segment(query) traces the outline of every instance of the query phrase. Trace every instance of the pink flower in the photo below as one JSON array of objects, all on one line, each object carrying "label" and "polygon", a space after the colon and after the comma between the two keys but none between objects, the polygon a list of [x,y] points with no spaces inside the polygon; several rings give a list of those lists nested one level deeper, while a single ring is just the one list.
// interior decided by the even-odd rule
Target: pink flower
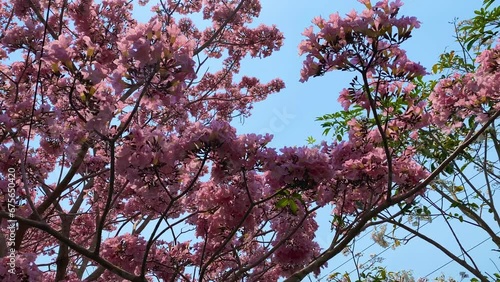
[{"label": "pink flower", "polygon": [[72,59],[74,55],[74,51],[70,47],[72,40],[69,36],[61,35],[55,40],[47,44],[46,48],[48,51],[48,55],[50,59],[56,63],[68,64],[72,63]]}]

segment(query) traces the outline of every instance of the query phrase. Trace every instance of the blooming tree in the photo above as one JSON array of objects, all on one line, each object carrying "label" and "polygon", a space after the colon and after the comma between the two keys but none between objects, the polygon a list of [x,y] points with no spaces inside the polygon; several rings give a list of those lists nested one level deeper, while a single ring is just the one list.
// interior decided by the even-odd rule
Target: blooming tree
[{"label": "blooming tree", "polygon": [[[443,107],[427,109],[425,98],[417,94],[413,80],[426,74],[424,68],[407,57],[401,45],[419,25],[418,19],[398,15],[401,1],[361,2],[367,7],[362,13],[352,12],[345,17],[333,13],[329,19],[315,18],[299,48],[306,56],[301,81],[337,69],[359,73],[338,98],[347,111],[352,108],[357,114],[347,121],[348,136],[345,141],[321,144],[318,148],[301,147],[270,149],[271,135],[237,135],[230,122],[236,115],[248,116],[253,103],[283,89],[284,84],[279,78],[263,84],[257,78],[238,75],[243,57],[267,57],[282,46],[283,36],[275,26],[251,25],[261,8],[258,0],[221,1],[163,0],[153,7],[154,16],[144,24],[132,18],[133,3],[123,0],[90,1],[17,0],[0,2],[0,22],[3,32],[0,38],[0,105],[2,196],[0,255],[4,257],[0,277],[7,281],[278,281],[298,281],[311,273],[318,273],[328,260],[342,251],[362,230],[379,222],[372,220],[392,206],[406,210],[442,170],[498,117],[497,93],[483,87],[499,87],[488,83],[496,74],[498,49],[482,55],[483,81],[471,80],[478,97],[464,95],[465,102],[449,101],[450,93],[460,92],[464,87],[446,88],[446,81],[432,99],[432,106],[443,102]],[[477,117],[478,129],[472,132],[432,171],[415,161],[417,149],[411,144],[432,121],[443,128],[471,116]],[[322,250],[313,238],[320,222],[314,215],[319,208],[332,206],[334,238],[329,248]],[[189,16],[200,15],[208,25],[199,28]],[[206,67],[213,62],[221,66],[216,70]]]},{"label": "blooming tree", "polygon": [[[432,68],[432,74],[441,74],[441,79],[425,81],[419,76],[411,82],[414,84],[413,95],[429,101],[424,110],[431,114],[430,123],[410,135],[409,145],[416,151],[415,159],[429,171],[436,171],[437,165],[447,159],[460,144],[468,139],[473,132],[485,124],[491,124],[469,147],[458,154],[456,159],[443,169],[442,173],[430,183],[430,188],[423,195],[396,213],[394,209],[381,212],[376,220],[383,225],[379,228],[373,228],[372,239],[386,250],[405,244],[414,238],[418,238],[435,247],[464,269],[460,274],[463,280],[471,274],[483,281],[499,280],[500,274],[488,272],[485,263],[489,263],[492,269],[497,265],[492,261],[485,261],[489,257],[485,250],[481,257],[481,262],[469,252],[489,240],[494,248],[491,253],[494,258],[500,246],[499,227],[499,212],[497,208],[498,195],[496,191],[500,182],[497,176],[500,147],[498,140],[498,123],[491,119],[491,115],[498,111],[498,37],[500,7],[493,7],[494,0],[485,0],[483,7],[475,12],[475,18],[454,23],[459,50],[451,50],[441,55],[438,62]],[[398,281],[415,281],[407,271],[397,272],[389,272],[386,268],[377,266],[384,259],[376,255],[362,263],[361,254],[355,250],[356,239],[346,249],[346,253],[352,255],[359,281],[395,281],[394,275],[399,276]],[[363,112],[355,106],[344,111],[319,117],[326,134],[332,131],[340,139],[349,127],[349,121],[354,117],[359,118]],[[470,235],[456,229],[457,224],[487,238],[478,244],[471,247],[466,241],[470,241]],[[437,230],[431,229],[422,230],[422,227],[437,219],[447,228]],[[329,278],[333,281],[347,281],[349,274],[342,275],[338,272],[332,273]],[[401,102],[393,99],[383,107],[401,108]],[[450,233],[446,240],[438,240],[437,232],[441,233],[447,229]],[[435,280],[444,281],[444,276]],[[428,281],[426,277],[417,281]]]}]

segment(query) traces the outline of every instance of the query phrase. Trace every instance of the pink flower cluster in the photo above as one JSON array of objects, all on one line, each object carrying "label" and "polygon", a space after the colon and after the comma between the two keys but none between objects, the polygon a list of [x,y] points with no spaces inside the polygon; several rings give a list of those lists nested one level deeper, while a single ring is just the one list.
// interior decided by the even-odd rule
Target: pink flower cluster
[{"label": "pink flower cluster", "polygon": [[[273,261],[278,264],[278,268],[280,275],[286,277],[292,274],[301,268],[320,254],[321,250],[320,246],[313,240],[315,236],[315,232],[318,228],[318,225],[315,219],[315,214],[310,215],[304,222],[299,222],[300,217],[289,214],[288,216],[283,216],[272,222],[271,226],[277,233],[277,235],[273,242],[275,245],[283,240],[286,235],[292,230],[300,225],[300,229],[289,238],[285,242],[273,255]],[[315,270],[317,276],[319,273],[319,269]]]},{"label": "pink flower cluster", "polygon": [[407,59],[404,51],[399,48],[399,44],[409,38],[412,30],[419,27],[420,23],[413,17],[398,17],[398,12],[402,4],[401,0],[390,2],[386,0],[372,6],[369,1],[359,1],[366,5],[366,9],[360,15],[354,10],[343,18],[337,13],[333,14],[326,20],[318,16],[312,21],[320,30],[316,34],[312,26],[305,30],[303,34],[308,38],[299,44],[299,55],[307,54],[301,73],[301,82],[307,81],[309,77],[321,75],[328,71],[337,70],[366,71],[375,72],[374,68],[383,69],[386,74],[410,79],[416,76],[425,74],[423,67]]},{"label": "pink flower cluster", "polygon": [[[34,253],[24,253],[20,254],[16,254],[14,259],[12,261],[9,256],[7,256],[1,259],[0,272],[0,279],[3,281],[44,281],[42,278],[43,273],[38,267],[35,262],[38,255]],[[11,268],[10,268],[12,264],[15,274],[13,274]]]},{"label": "pink flower cluster", "polygon": [[462,75],[456,73],[445,79],[440,80],[434,89],[429,98],[432,105],[433,123],[450,131],[461,127],[464,120],[472,116],[474,116],[478,122],[485,122],[489,117],[491,113],[500,110],[500,72],[498,71],[500,64],[500,42],[498,42],[493,49],[483,51],[475,61],[480,65],[475,73],[469,73]]},{"label": "pink flower cluster", "polygon": [[[123,268],[123,269],[132,273],[139,274],[141,269],[142,262],[145,254],[146,246],[147,241],[143,238],[136,235],[128,234],[129,233],[123,235],[107,239],[103,243],[101,252],[103,257],[107,259],[111,262]],[[112,279],[113,275],[110,272],[108,278],[102,277],[106,282],[106,279]]]}]

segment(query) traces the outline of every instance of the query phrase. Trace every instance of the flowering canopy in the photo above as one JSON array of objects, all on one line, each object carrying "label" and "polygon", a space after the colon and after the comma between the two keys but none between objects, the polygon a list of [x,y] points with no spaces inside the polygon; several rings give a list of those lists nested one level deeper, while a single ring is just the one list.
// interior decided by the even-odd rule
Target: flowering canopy
[{"label": "flowering canopy", "polygon": [[[491,69],[498,64],[498,51],[492,51],[481,56],[482,72],[490,74],[474,81],[478,99],[460,104],[444,102],[447,91],[436,91],[432,104],[447,103],[438,114],[424,110],[427,105],[422,98],[414,95],[412,80],[426,73],[423,67],[409,60],[400,46],[420,24],[415,18],[398,16],[401,1],[363,2],[367,8],[360,14],[354,11],[343,17],[335,13],[327,20],[317,17],[313,22],[320,30],[306,29],[299,53],[307,55],[301,74],[302,81],[335,69],[359,72],[362,76],[341,93],[339,100],[345,108],[360,107],[366,111],[366,116],[349,120],[348,139],[339,143],[323,143],[319,148],[297,147],[276,150],[267,146],[273,137],[252,134],[238,135],[229,122],[236,115],[248,115],[253,103],[285,88],[280,78],[263,83],[253,76],[236,79],[243,57],[267,57],[280,48],[284,37],[275,26],[249,26],[262,9],[258,0],[222,1],[166,0],[153,7],[155,14],[147,23],[139,23],[131,17],[132,4],[126,0],[26,1],[0,1],[0,22],[3,33],[0,38],[0,74],[1,182],[3,202],[7,203],[7,175],[13,167],[16,172],[16,216],[19,226],[15,236],[16,264],[14,271],[1,267],[0,275],[4,280],[67,281],[95,280],[100,281],[160,281],[223,280],[275,281],[301,271],[318,273],[323,254],[313,236],[319,225],[314,213],[318,208],[333,204],[333,214],[340,218],[394,205],[394,196],[409,203],[423,188],[414,189],[430,174],[414,161],[415,150],[405,146],[408,137],[435,120],[444,125],[452,117],[452,107],[467,107],[466,115],[479,114],[486,121],[489,112],[478,112],[484,103],[493,103],[499,99],[489,96],[489,81],[499,75]],[[200,30],[187,15],[199,13],[211,24]],[[222,61],[220,70],[204,72],[206,61]],[[1,211],[3,235],[8,233],[6,205]],[[333,227],[346,232],[345,222],[336,221]],[[9,261],[4,243],[2,250],[5,262]],[[49,176],[54,172],[58,174],[57,182]]]}]

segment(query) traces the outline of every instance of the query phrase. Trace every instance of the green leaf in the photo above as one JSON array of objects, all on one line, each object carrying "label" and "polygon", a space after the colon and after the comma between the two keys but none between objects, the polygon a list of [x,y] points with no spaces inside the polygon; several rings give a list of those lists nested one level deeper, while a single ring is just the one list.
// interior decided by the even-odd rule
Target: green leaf
[{"label": "green leaf", "polygon": [[431,171],[435,171],[436,167],[434,163],[432,163],[431,166]]},{"label": "green leaf", "polygon": [[448,165],[444,170],[443,172],[449,175],[453,174],[454,170],[454,169],[453,165]]},{"label": "green leaf", "polygon": [[479,210],[479,206],[475,203],[470,203],[469,206],[471,209],[476,211]]},{"label": "green leaf", "polygon": [[425,215],[430,215],[431,213],[429,209],[428,210],[427,206],[423,206],[423,210]]},{"label": "green leaf", "polygon": [[292,197],[299,200],[302,200],[302,196],[298,193],[296,192],[292,194]]},{"label": "green leaf", "polygon": [[314,142],[315,144],[317,140],[311,136],[309,136],[306,140],[306,142],[310,145],[314,144]]},{"label": "green leaf", "polygon": [[381,269],[380,274],[382,279],[386,279],[387,277],[386,270],[385,269]]},{"label": "green leaf", "polygon": [[289,200],[289,205],[290,211],[291,211],[293,215],[297,215],[298,209],[298,207],[295,201],[291,200],[290,202]]},{"label": "green leaf", "polygon": [[289,201],[291,201],[287,198],[283,198],[279,200],[276,204],[276,208],[282,209],[283,208],[289,205]]},{"label": "green leaf", "polygon": [[466,45],[466,49],[468,50],[472,50],[471,49],[476,40],[473,40],[469,41],[470,42]]},{"label": "green leaf", "polygon": [[462,172],[468,167],[469,163],[464,164],[462,167],[461,165],[460,171],[462,171]]},{"label": "green leaf", "polygon": [[342,273],[336,272],[331,274],[327,277],[332,280],[334,279]]}]

